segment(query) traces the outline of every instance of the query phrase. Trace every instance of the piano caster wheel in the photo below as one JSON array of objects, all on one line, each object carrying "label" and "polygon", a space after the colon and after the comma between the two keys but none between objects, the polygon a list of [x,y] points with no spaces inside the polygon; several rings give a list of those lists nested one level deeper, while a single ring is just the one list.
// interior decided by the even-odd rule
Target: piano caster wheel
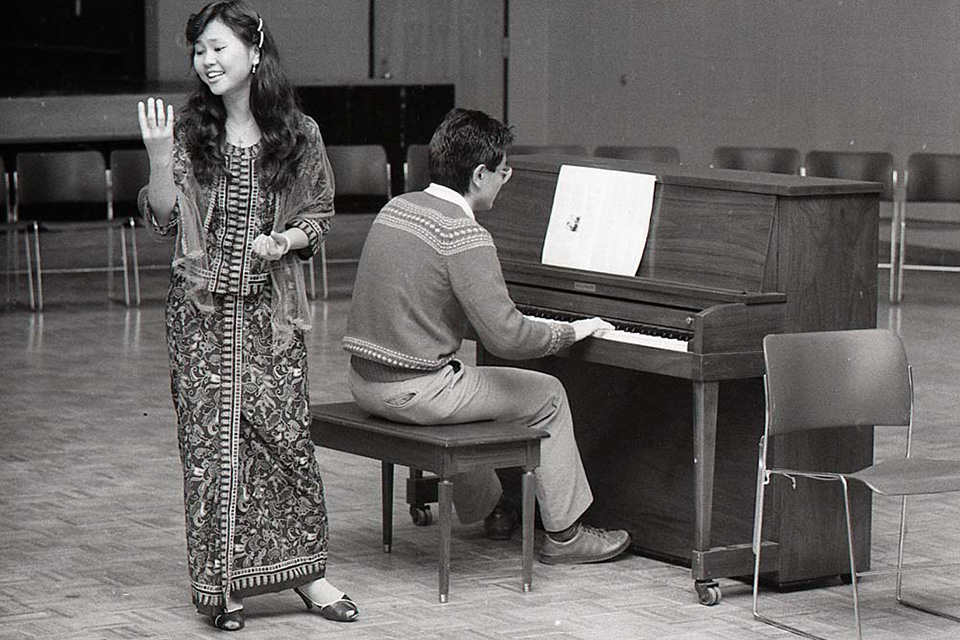
[{"label": "piano caster wheel", "polygon": [[713,606],[721,602],[722,596],[721,590],[719,585],[716,581],[710,580],[697,580],[694,585],[699,599],[700,604],[707,606]]},{"label": "piano caster wheel", "polygon": [[411,506],[409,511],[414,525],[417,526],[427,526],[433,523],[433,517],[429,506],[425,505],[421,507]]}]

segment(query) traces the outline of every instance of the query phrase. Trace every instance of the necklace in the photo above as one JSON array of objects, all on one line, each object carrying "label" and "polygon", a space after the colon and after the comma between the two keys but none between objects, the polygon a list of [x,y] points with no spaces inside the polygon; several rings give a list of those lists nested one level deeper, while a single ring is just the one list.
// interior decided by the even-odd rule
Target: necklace
[{"label": "necklace", "polygon": [[[259,133],[255,119],[251,119],[240,130],[230,126],[229,121],[225,126],[227,143],[239,147],[244,147],[246,141],[253,141]],[[248,134],[251,134],[248,139]]]}]

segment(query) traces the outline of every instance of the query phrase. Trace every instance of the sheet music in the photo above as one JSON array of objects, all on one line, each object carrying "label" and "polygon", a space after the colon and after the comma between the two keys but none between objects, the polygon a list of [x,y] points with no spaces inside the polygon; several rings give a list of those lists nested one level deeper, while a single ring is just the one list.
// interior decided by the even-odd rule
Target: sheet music
[{"label": "sheet music", "polygon": [[560,170],[541,260],[543,264],[631,276],[635,275],[641,260],[647,237],[652,209],[656,177],[652,175],[564,164]]}]

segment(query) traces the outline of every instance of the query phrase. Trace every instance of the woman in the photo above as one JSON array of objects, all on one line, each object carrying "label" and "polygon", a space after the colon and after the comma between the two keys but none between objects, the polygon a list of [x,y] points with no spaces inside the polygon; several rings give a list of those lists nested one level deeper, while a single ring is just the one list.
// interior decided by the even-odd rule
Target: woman
[{"label": "woman", "polygon": [[223,631],[244,627],[243,598],[293,587],[307,605],[333,621],[353,621],[359,614],[354,602],[326,581],[327,521],[321,477],[309,433],[307,355],[302,333],[310,327],[301,262],[319,250],[333,214],[333,177],[317,124],[297,108],[294,93],[280,66],[276,45],[259,14],[243,1],[212,2],[188,19],[186,34],[198,83],[174,125],[173,108],[151,98],[138,104],[139,128],[150,159],[150,183],[141,191],[139,205],[150,228],[160,235],[177,236],[166,308],[167,339],[183,472],[188,556],[194,604]]}]

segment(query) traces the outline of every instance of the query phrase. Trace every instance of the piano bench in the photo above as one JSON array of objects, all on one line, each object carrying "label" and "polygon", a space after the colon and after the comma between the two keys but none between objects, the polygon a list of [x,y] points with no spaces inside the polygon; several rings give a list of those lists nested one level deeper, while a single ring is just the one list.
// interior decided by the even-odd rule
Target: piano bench
[{"label": "piano bench", "polygon": [[311,405],[311,438],[317,446],[362,456],[381,461],[382,496],[382,528],[384,552],[390,553],[392,542],[394,464],[433,472],[438,477],[439,579],[439,599],[442,604],[448,600],[451,539],[453,477],[461,472],[522,466],[522,587],[524,592],[531,590],[534,534],[535,471],[540,461],[540,440],[549,435],[541,430],[492,421],[433,426],[422,426],[397,423],[370,415],[351,402]]}]

